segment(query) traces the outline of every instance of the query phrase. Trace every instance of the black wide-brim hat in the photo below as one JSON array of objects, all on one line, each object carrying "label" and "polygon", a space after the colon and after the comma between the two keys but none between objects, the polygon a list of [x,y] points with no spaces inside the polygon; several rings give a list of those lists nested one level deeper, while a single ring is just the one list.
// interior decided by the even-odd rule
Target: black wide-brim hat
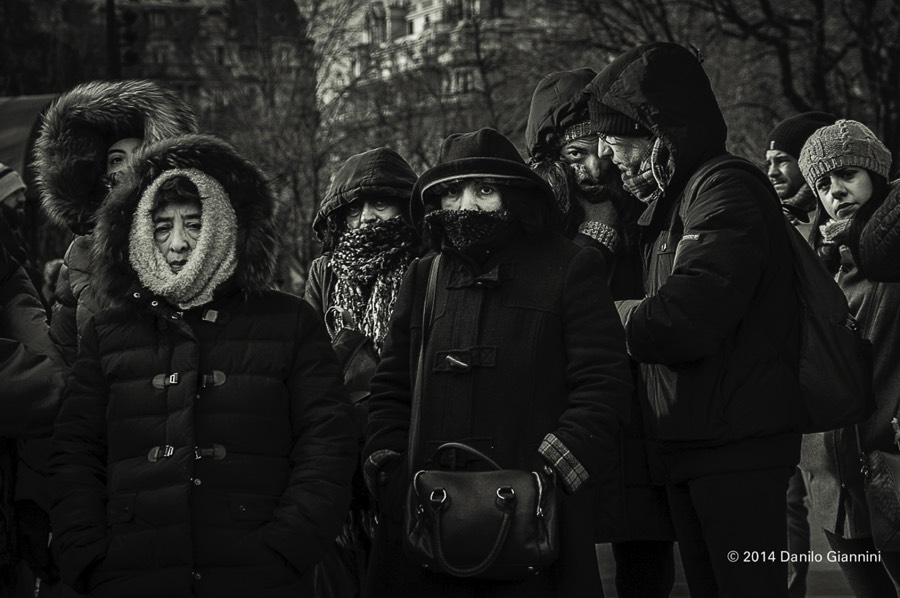
[{"label": "black wide-brim hat", "polygon": [[511,141],[495,129],[483,128],[473,132],[449,135],[442,143],[438,163],[419,177],[412,191],[411,213],[413,222],[419,223],[434,202],[440,200],[437,191],[442,184],[465,179],[488,179],[500,184],[531,189],[548,211],[555,205],[554,195],[547,181],[528,167]]}]

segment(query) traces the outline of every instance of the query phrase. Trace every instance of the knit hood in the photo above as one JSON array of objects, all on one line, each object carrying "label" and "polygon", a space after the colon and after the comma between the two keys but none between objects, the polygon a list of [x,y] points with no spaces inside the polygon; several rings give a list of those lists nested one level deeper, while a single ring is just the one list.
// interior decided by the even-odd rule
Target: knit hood
[{"label": "knit hood", "polygon": [[142,138],[145,143],[152,143],[168,137],[198,132],[196,118],[191,109],[175,92],[145,80],[93,82],[80,85],[60,95],[46,111],[35,148],[35,165],[37,185],[41,194],[43,208],[53,222],[78,234],[91,232],[95,222],[97,209],[108,192],[101,179],[106,170],[106,151],[115,141],[128,137]]},{"label": "knit hood", "polygon": [[596,72],[589,68],[581,68],[573,70],[552,73],[543,77],[533,92],[525,134],[525,140],[529,156],[533,160],[552,159],[557,158],[561,147],[573,139],[590,133],[588,102],[583,90],[596,77]]},{"label": "knit hood", "polygon": [[[114,298],[122,297],[139,279],[130,254],[132,230],[138,228],[133,223],[141,214],[139,207],[146,190],[162,176],[168,177],[173,169],[195,170],[209,177],[220,186],[231,205],[236,223],[236,251],[232,280],[237,288],[245,292],[261,291],[269,287],[275,271],[278,242],[274,219],[275,201],[260,171],[226,142],[210,135],[187,135],[163,140],[143,147],[133,158],[131,167],[122,172],[122,177],[98,211],[93,250],[97,285],[101,292]],[[210,204],[204,201],[204,209]]]},{"label": "knit hood", "polygon": [[674,159],[674,169],[668,191],[680,190],[697,167],[708,159],[725,152],[727,127],[708,78],[695,54],[681,45],[665,42],[655,42],[637,47],[622,54],[600,72],[586,89],[592,124],[599,133],[606,132],[596,124],[622,114],[660,139],[668,148]]},{"label": "knit hood", "polygon": [[313,222],[313,228],[320,240],[327,241],[328,231],[334,231],[337,224],[333,220],[336,211],[356,200],[371,198],[392,198],[404,200],[404,208],[402,214],[407,222],[411,222],[408,208],[412,190],[418,178],[410,166],[395,150],[385,147],[381,147],[351,156],[346,160],[336,172]]}]

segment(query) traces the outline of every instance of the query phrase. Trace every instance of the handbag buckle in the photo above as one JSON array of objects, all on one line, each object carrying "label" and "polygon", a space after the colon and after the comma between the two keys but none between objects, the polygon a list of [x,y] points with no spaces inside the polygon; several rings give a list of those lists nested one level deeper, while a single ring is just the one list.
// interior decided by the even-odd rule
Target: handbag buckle
[{"label": "handbag buckle", "polygon": [[446,491],[442,486],[437,488],[433,489],[429,497],[433,509],[437,510],[446,501],[447,497]]},{"label": "handbag buckle", "polygon": [[497,499],[497,507],[502,510],[509,510],[513,509],[516,501],[516,496],[514,488],[508,486],[498,487],[496,493]]}]

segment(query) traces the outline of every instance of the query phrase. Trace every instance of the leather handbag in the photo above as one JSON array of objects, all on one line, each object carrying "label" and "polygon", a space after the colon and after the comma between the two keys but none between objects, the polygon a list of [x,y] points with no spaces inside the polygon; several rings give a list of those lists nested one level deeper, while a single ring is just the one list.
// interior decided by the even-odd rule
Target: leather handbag
[{"label": "leather handbag", "polygon": [[[865,480],[865,493],[873,539],[876,549],[883,551],[900,551],[900,454],[879,450],[863,453],[857,425],[857,439],[862,470]],[[900,436],[900,426],[896,417],[891,420],[895,431],[895,442]],[[897,448],[900,450],[900,441]]]},{"label": "leather handbag", "polygon": [[483,471],[429,470],[412,471],[419,434],[425,347],[431,320],[440,261],[439,253],[432,263],[427,283],[417,369],[412,400],[407,462],[411,481],[404,513],[404,554],[411,560],[430,570],[462,578],[505,580],[520,580],[546,569],[558,556],[559,547],[556,484],[552,476],[545,478],[538,472],[504,469],[489,457],[468,445],[454,442],[443,444],[435,450],[433,463],[438,463],[441,453],[450,450],[463,451],[480,459],[489,469]]},{"label": "leather handbag", "polygon": [[544,478],[540,473],[521,470],[502,469],[496,462],[470,446],[460,443],[445,443],[436,449],[433,462],[438,462],[441,453],[448,450],[463,451],[475,456],[491,468],[484,471],[421,470],[415,473],[408,495],[405,523],[405,555],[423,567],[457,577],[502,580],[520,580],[543,571],[557,559],[559,547],[556,487],[553,478]]}]

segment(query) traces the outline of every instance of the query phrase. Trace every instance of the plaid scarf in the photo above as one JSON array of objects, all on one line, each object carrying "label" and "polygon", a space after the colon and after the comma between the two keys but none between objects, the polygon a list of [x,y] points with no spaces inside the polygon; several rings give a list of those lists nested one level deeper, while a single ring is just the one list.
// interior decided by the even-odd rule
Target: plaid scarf
[{"label": "plaid scarf", "polygon": [[392,310],[404,274],[416,255],[417,237],[415,230],[408,226],[399,215],[387,220],[380,220],[366,226],[342,232],[331,255],[330,265],[337,276],[337,280],[330,307],[337,307],[350,313],[357,329],[372,339],[377,353],[381,354]]},{"label": "plaid scarf", "polygon": [[663,142],[661,138],[657,137],[647,151],[635,173],[623,172],[622,177],[623,185],[627,191],[643,203],[649,204],[661,197],[665,191],[674,173],[674,158],[671,152]]}]

